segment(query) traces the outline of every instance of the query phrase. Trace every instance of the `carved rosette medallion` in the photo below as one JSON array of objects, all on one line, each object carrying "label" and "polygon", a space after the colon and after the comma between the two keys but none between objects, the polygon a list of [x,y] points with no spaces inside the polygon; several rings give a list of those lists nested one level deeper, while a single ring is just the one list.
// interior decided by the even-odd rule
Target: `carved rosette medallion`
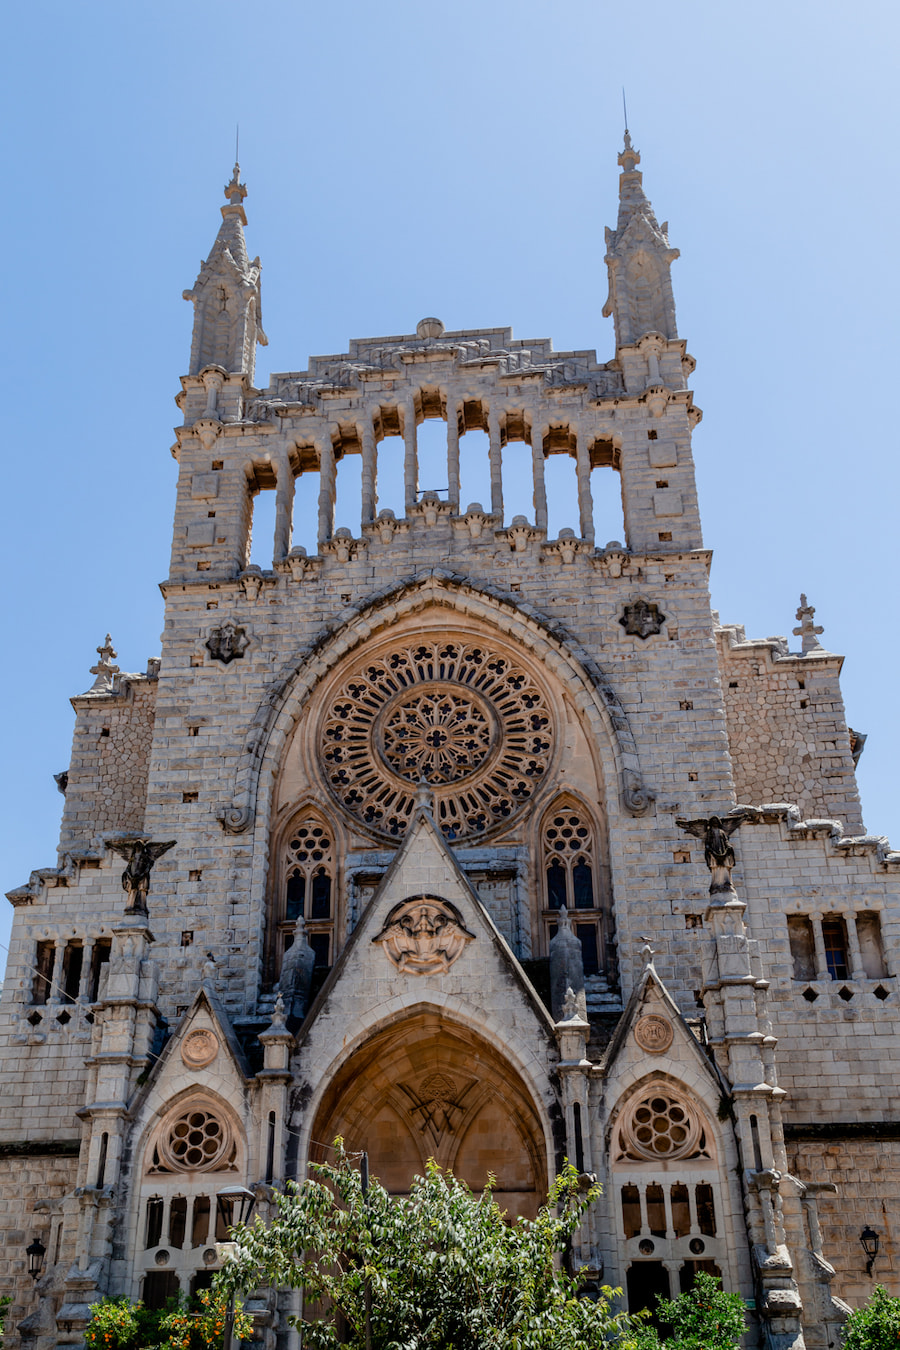
[{"label": "carved rosette medallion", "polygon": [[389,915],[382,930],[372,941],[380,944],[393,965],[404,973],[417,975],[442,974],[451,967],[474,937],[464,926],[455,908],[447,902],[434,897],[420,896],[396,906]]},{"label": "carved rosette medallion", "polygon": [[226,665],[235,659],[242,658],[246,649],[249,645],[249,640],[243,627],[239,627],[229,621],[222,625],[212,630],[205,645],[214,659],[219,661]]},{"label": "carved rosette medallion", "polygon": [[641,1017],[635,1025],[633,1034],[636,1041],[641,1048],[650,1053],[663,1053],[669,1048],[673,1041],[674,1031],[671,1023],[665,1018],[656,1014],[648,1014]]},{"label": "carved rosette medallion", "polygon": [[207,1029],[197,1029],[189,1033],[184,1039],[181,1049],[181,1058],[186,1067],[193,1069],[200,1069],[207,1066],[215,1059],[219,1049],[219,1040],[212,1031]]},{"label": "carved rosette medallion", "polygon": [[658,605],[639,597],[631,603],[624,606],[623,616],[618,621],[628,635],[636,636],[645,641],[649,636],[659,634],[667,616],[660,612]]},{"label": "carved rosette medallion", "polygon": [[362,664],[343,680],[326,705],[320,731],[320,753],[326,784],[340,806],[373,833],[394,840],[404,834],[415,806],[415,786],[425,780],[434,794],[436,820],[448,841],[487,835],[526,808],[549,769],[554,743],[553,721],[547,695],[531,674],[506,656],[476,642],[445,640],[393,648]]}]

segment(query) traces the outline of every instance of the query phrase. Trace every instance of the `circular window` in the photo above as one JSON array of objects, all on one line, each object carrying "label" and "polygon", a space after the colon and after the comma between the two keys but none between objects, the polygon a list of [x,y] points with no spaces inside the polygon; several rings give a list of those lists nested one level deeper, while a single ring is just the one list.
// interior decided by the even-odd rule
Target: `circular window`
[{"label": "circular window", "polygon": [[159,1150],[161,1160],[169,1169],[181,1171],[211,1170],[222,1164],[231,1150],[230,1132],[220,1119],[204,1106],[195,1106],[175,1119],[160,1141]]},{"label": "circular window", "polygon": [[705,1136],[700,1122],[682,1099],[666,1088],[661,1088],[646,1096],[639,1098],[627,1111],[620,1130],[620,1144],[623,1155],[648,1159],[680,1158],[705,1155]]},{"label": "circular window", "polygon": [[434,791],[436,820],[449,840],[483,836],[523,810],[534,796],[549,769],[554,739],[549,699],[530,674],[505,655],[473,642],[445,640],[392,648],[358,668],[343,681],[326,706],[320,732],[320,752],[326,783],[339,804],[372,832],[394,840],[404,834],[415,805],[415,786],[424,781]]}]

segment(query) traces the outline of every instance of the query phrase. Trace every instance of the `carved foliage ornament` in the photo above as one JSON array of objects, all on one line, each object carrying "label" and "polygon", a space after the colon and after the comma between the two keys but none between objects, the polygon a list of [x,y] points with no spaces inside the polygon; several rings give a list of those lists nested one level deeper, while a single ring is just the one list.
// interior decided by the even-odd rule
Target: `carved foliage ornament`
[{"label": "carved foliage ornament", "polygon": [[319,743],[327,785],[340,805],[374,833],[391,838],[403,836],[415,805],[415,788],[423,779],[435,794],[435,818],[448,840],[483,835],[521,811],[533,796],[550,766],[554,733],[548,699],[529,673],[507,657],[480,644],[461,641],[429,641],[391,650],[361,666],[344,680],[326,706]]},{"label": "carved foliage ornament", "polygon": [[381,944],[386,954],[396,968],[408,974],[424,975],[445,973],[459,957],[468,943],[474,940],[474,935],[466,930],[455,908],[447,902],[436,897],[420,896],[396,906],[390,913],[382,930],[372,941]]},{"label": "carved foliage ornament", "polygon": [[244,628],[235,625],[230,621],[212,630],[205,645],[213,657],[226,665],[235,659],[242,658],[249,642]]},{"label": "carved foliage ornament", "polygon": [[652,635],[659,634],[667,616],[660,612],[658,605],[639,597],[631,603],[624,606],[624,612],[619,622],[627,634],[645,640]]}]

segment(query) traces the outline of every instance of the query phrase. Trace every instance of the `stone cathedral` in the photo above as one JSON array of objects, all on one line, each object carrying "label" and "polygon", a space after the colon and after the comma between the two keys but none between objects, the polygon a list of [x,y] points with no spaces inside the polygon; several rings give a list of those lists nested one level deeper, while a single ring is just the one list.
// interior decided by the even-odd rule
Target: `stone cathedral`
[{"label": "stone cathedral", "polygon": [[[694,362],[677,330],[670,267],[678,256],[643,190],[639,155],[625,134],[616,228],[605,232],[613,359],[513,338],[508,327],[451,332],[427,317],[410,334],[366,339],[256,387],[261,265],[245,248],[245,191],[236,165],[215,243],[194,284],[191,359],[176,399],[178,483],[161,655],[142,674],[123,671],[107,638],[76,711],[57,862],[8,895],[16,915],[0,1012],[0,1288],[12,1293],[12,1345],[78,1347],[93,1301],[108,1292],[159,1303],[208,1283],[217,1267],[217,1192],[236,1183],[253,1189],[264,1218],[283,1179],[300,1177],[339,1134],[397,1194],[431,1157],[479,1190],[490,1172],[509,1215],[534,1215],[564,1158],[603,1181],[603,1195],[580,1232],[571,1259],[637,1309],[711,1271],[747,1300],[750,1345],[836,1347],[843,1318],[880,1280],[900,1293],[900,854],[863,826],[854,768],[865,738],[848,727],[839,686],[840,664],[803,596],[794,638],[752,639],[712,611],[691,448]],[[260,1347],[289,1346],[280,1294],[262,1289],[249,1299]],[[551,532],[547,502],[561,472],[570,473],[576,519]],[[485,500],[468,502],[462,468],[473,445],[483,448]],[[357,473],[361,518],[340,518],[340,486]],[[317,547],[296,543],[300,510],[317,512]],[[46,1252],[38,1278],[29,1277],[24,1248],[37,1237]],[[525,480],[533,509],[513,516],[503,504]],[[423,473],[423,446],[439,427],[440,468]],[[263,566],[258,558],[265,502],[275,502]],[[606,542],[604,503],[614,505],[620,538]]]}]

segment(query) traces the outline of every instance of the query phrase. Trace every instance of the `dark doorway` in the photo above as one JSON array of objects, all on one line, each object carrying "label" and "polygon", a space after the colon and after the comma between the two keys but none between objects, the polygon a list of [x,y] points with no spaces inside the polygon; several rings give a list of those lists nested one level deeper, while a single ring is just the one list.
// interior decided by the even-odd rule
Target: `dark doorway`
[{"label": "dark doorway", "polygon": [[650,1322],[660,1331],[663,1326],[657,1315],[657,1295],[667,1299],[671,1297],[669,1273],[662,1261],[641,1261],[633,1263],[629,1268],[626,1277],[628,1306],[629,1312],[636,1312],[646,1308],[651,1312]]}]

